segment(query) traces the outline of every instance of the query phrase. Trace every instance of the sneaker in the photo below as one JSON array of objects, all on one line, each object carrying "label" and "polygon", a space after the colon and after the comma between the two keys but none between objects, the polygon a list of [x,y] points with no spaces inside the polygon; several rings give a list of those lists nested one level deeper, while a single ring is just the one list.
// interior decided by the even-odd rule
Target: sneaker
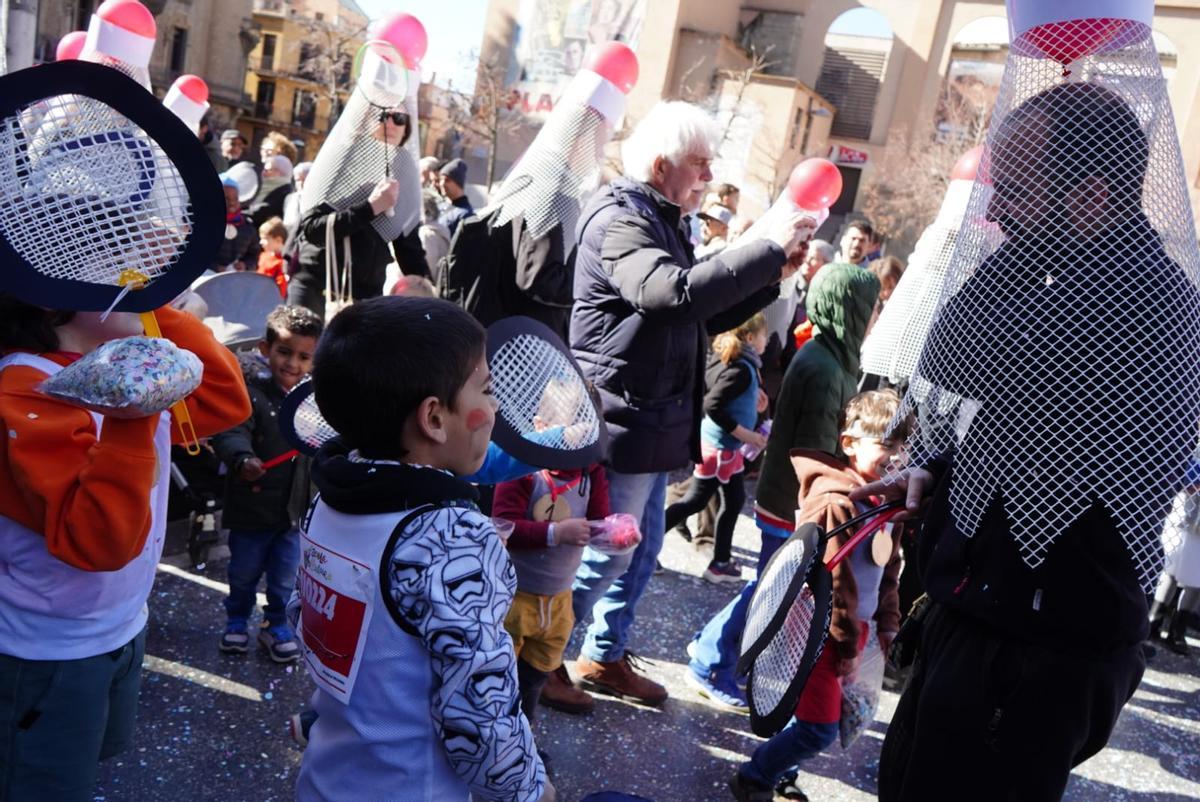
[{"label": "sneaker", "polygon": [[695,688],[697,692],[713,706],[726,711],[744,714],[749,714],[748,704],[745,697],[732,680],[724,680],[717,678],[703,678],[687,667],[684,673],[685,682]]},{"label": "sneaker", "polygon": [[306,747],[308,743],[308,736],[312,726],[318,717],[318,714],[312,710],[305,710],[300,713],[292,715],[289,720],[289,733],[292,740],[298,744],[302,749]]},{"label": "sneaker", "polygon": [[665,573],[665,568],[658,559],[656,561],[655,567],[653,573],[655,575],[660,575]]},{"label": "sneaker", "polygon": [[797,784],[798,777],[794,775],[789,776],[785,775],[776,786],[775,791],[776,796],[788,800],[792,800],[795,802],[809,802],[809,798]]},{"label": "sneaker", "polygon": [[738,802],[774,802],[774,792],[771,788],[762,786],[743,778],[738,772],[727,783],[734,798]]},{"label": "sneaker", "polygon": [[230,619],[219,642],[219,649],[222,653],[231,654],[245,654],[248,650],[249,636],[245,619]]},{"label": "sneaker", "polygon": [[296,661],[300,656],[299,646],[296,642],[293,631],[286,625],[275,625],[261,628],[258,637],[259,644],[266,649],[272,661],[279,663],[288,663]]},{"label": "sneaker", "polygon": [[580,679],[580,686],[586,689],[637,701],[652,706],[661,706],[669,696],[665,687],[635,672],[635,668],[641,668],[641,660],[628,650],[621,659],[609,662],[598,662],[581,656],[576,662],[576,673]]},{"label": "sneaker", "polygon": [[591,713],[594,708],[594,701],[590,695],[574,686],[569,674],[565,665],[561,665],[558,669],[551,673],[546,684],[543,688],[539,700],[540,704],[566,713],[578,715]]},{"label": "sneaker", "polygon": [[740,567],[732,561],[724,562],[712,561],[701,577],[712,584],[733,583],[742,581]]}]

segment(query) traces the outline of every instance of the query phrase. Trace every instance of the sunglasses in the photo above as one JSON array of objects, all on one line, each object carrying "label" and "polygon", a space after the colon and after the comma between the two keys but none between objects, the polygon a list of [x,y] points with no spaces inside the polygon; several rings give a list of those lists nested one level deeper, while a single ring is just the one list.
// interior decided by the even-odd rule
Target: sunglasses
[{"label": "sunglasses", "polygon": [[394,124],[398,126],[409,126],[409,118],[408,114],[404,112],[393,111],[391,112],[382,112],[380,118],[381,122],[389,120]]}]

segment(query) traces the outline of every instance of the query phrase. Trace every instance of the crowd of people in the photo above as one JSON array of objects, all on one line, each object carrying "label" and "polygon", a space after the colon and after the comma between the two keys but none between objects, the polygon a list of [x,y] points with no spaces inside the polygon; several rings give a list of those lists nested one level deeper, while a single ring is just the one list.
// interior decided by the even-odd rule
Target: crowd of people
[{"label": "crowd of people", "polygon": [[[582,193],[569,218],[546,230],[529,207],[500,213],[520,192],[503,186],[478,213],[470,201],[467,162],[422,159],[407,178],[420,183],[419,208],[405,210],[404,174],[376,176],[349,200],[305,190],[307,180],[333,181],[323,153],[304,163],[287,137],[272,132],[261,141],[254,193],[246,192],[244,136],[198,129],[223,186],[226,228],[209,273],[259,272],[273,279],[281,295],[255,351],[234,356],[188,311],[160,310],[162,334],[199,357],[204,379],[185,405],[225,474],[222,515],[230,552],[224,629],[216,646],[233,660],[257,646],[276,664],[304,663],[315,693],[290,728],[303,749],[297,799],[386,799],[409,787],[423,800],[554,801],[553,742],[538,736],[538,706],[586,715],[602,693],[657,708],[670,697],[636,655],[642,602],[671,532],[712,551],[702,579],[717,585],[744,581],[732,551],[734,524],[748,511],[759,536],[756,577],[801,526],[837,531],[819,556],[832,557],[856,531],[838,528],[883,499],[902,500],[904,513],[833,567],[829,632],[787,725],[753,750],[727,780],[737,801],[805,800],[803,764],[837,739],[846,684],[856,678],[868,647],[889,655],[906,687],[882,748],[880,799],[1060,799],[1071,769],[1101,749],[1143,674],[1152,627],[1179,653],[1198,598],[1194,564],[1177,555],[1152,606],[1162,551],[1130,545],[1102,488],[1038,497],[1045,509],[1065,509],[1054,559],[1032,571],[1018,551],[1028,498],[988,484],[969,527],[961,494],[994,463],[1051,473],[1077,440],[1103,454],[1113,404],[1143,381],[1136,369],[1108,371],[1103,392],[1086,390],[1093,366],[1035,356],[1101,325],[1100,312],[1037,316],[1037,331],[1018,331],[1009,283],[1096,300],[1072,265],[1048,265],[1042,256],[1068,226],[1073,251],[1140,265],[1190,313],[1200,313],[1200,295],[1160,247],[1134,256],[1115,247],[1125,235],[1152,233],[1140,199],[1150,150],[1126,101],[1086,83],[1065,83],[1027,100],[1004,121],[994,144],[988,220],[1006,239],[944,308],[931,332],[926,383],[980,402],[966,413],[970,434],[928,453],[900,446],[929,436],[886,377],[863,376],[861,346],[906,270],[868,220],[850,215],[830,242],[814,238],[821,222],[802,210],[749,220],[736,185],[711,183],[722,131],[706,110],[677,100],[654,105],[621,143],[621,171]],[[131,744],[150,589],[164,534],[170,417],[106,418],[38,393],[39,383],[108,340],[142,333],[136,314],[52,311],[0,293],[0,563],[0,687],[0,798],[88,799],[99,761]],[[608,433],[604,460],[564,470],[498,456],[485,324],[521,312],[541,320],[567,344]],[[757,578],[678,647],[689,694],[724,711],[750,712],[738,661]],[[1143,302],[1132,317],[1147,335],[1112,358],[1145,366],[1160,349],[1200,361],[1200,343],[1167,319],[1178,311]],[[281,426],[283,399],[306,378],[335,437],[311,458],[294,454]],[[404,108],[365,111],[365,146],[403,151],[417,123]],[[457,296],[471,239],[492,233],[505,264]],[[635,520],[641,542],[624,554],[590,547],[597,523],[617,512]],[[1128,459],[1160,464],[1195,444],[1195,427],[1150,439]],[[1061,388],[1056,409],[1071,408],[1072,430],[1024,405],[1028,384]],[[1172,498],[1153,486],[1137,496],[1160,531]],[[1104,259],[1090,264],[1105,300],[1118,302]],[[395,236],[386,219],[407,210],[418,222]],[[534,419],[539,430],[570,425],[546,408]],[[974,358],[985,366],[964,378],[945,365]],[[1053,177],[1037,188],[1019,179],[1032,166]],[[999,338],[1006,373],[981,355]],[[254,595],[265,580],[267,603],[257,626]],[[565,659],[577,626],[583,626],[579,655]]]}]

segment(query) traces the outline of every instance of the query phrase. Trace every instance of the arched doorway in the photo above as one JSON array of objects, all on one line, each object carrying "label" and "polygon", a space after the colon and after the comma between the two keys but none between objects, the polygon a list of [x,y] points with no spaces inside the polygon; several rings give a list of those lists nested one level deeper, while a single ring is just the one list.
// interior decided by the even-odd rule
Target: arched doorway
[{"label": "arched doorway", "polygon": [[871,137],[879,91],[885,77],[893,42],[892,28],[884,15],[870,8],[855,8],[841,14],[832,23],[825,37],[823,61],[815,89],[837,108],[830,136],[868,141]]}]

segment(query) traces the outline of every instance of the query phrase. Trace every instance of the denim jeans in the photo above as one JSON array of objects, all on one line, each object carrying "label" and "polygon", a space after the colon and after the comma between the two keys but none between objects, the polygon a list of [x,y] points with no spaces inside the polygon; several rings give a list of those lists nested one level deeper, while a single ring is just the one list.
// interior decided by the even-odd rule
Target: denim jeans
[{"label": "denim jeans", "polygon": [[839,732],[839,723],[820,723],[804,722],[794,718],[787,726],[756,749],[750,761],[740,765],[738,771],[741,776],[762,786],[774,788],[779,781],[802,761],[815,756],[833,743]]},{"label": "denim jeans", "polygon": [[[694,638],[692,651],[694,655],[689,661],[689,668],[698,676],[712,680],[722,677],[732,681],[737,661],[740,655],[741,640],[751,599],[758,584],[756,580],[746,584],[738,595],[716,614]],[[786,540],[764,529],[760,521],[761,544],[756,572],[761,576],[772,555]]]},{"label": "denim jeans", "polygon": [[286,606],[294,587],[299,565],[299,544],[298,529],[293,528],[280,532],[230,530],[229,537],[230,559],[228,569],[230,593],[224,603],[229,619],[248,619],[254,610],[256,589],[265,573],[267,604],[264,617],[270,627],[286,624]]},{"label": "denim jeans", "polygon": [[28,660],[0,654],[0,776],[0,799],[57,802],[88,802],[94,798],[98,761],[114,756],[129,747],[133,733],[146,639],[145,629],[130,642],[110,652],[83,659],[65,660]]},{"label": "denim jeans", "polygon": [[624,656],[637,605],[653,573],[663,542],[667,473],[624,474],[609,470],[608,475],[611,512],[631,514],[639,520],[642,541],[632,554],[610,556],[586,547],[573,587],[573,604],[576,620],[583,620],[590,610],[593,618],[581,651],[584,656],[597,662],[614,662]]}]

